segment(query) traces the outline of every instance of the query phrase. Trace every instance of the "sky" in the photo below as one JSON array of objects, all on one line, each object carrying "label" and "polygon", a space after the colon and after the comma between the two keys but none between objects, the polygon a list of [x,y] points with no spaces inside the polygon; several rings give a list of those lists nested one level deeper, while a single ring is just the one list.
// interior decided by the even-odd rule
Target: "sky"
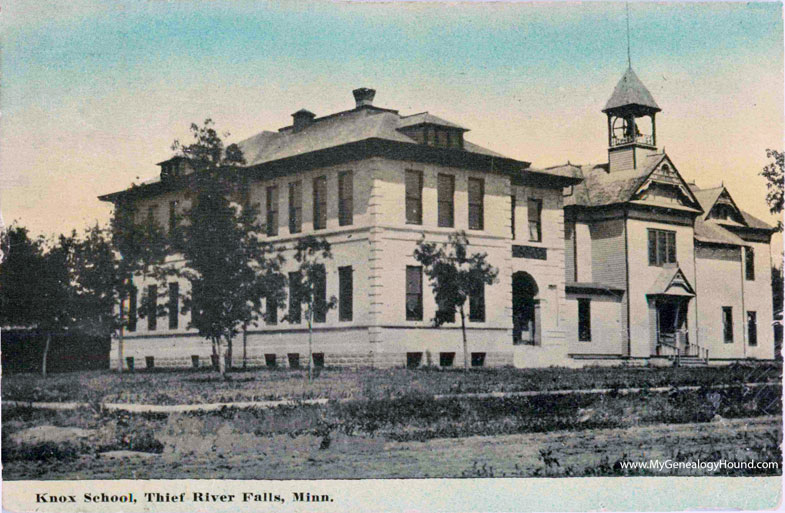
[{"label": "sky", "polygon": [[[0,57],[0,209],[6,224],[18,222],[37,234],[61,233],[108,221],[112,207],[96,198],[157,174],[156,163],[171,156],[171,141],[187,137],[190,123],[211,117],[230,142],[291,124],[290,114],[304,107],[320,115],[353,108],[353,88],[376,88],[375,104],[409,114],[426,110],[471,129],[466,139],[537,167],[565,163],[607,162],[606,120],[601,110],[627,66],[625,3],[461,3],[395,2],[293,3],[162,1],[143,2],[14,0],[3,5]],[[705,188],[723,183],[741,208],[772,223],[765,201],[765,182],[757,173],[767,163],[766,148],[783,149],[783,27],[781,3],[629,3],[632,66],[662,109],[657,118],[657,138],[684,177]]]}]

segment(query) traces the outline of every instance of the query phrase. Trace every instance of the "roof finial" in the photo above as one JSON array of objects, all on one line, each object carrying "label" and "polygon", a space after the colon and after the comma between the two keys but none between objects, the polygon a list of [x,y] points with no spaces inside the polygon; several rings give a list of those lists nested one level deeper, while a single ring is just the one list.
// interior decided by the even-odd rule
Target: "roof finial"
[{"label": "roof finial", "polygon": [[626,11],[627,33],[627,49],[628,63],[628,67],[631,68],[631,62],[630,39],[630,32],[629,9],[629,2],[626,2]]}]

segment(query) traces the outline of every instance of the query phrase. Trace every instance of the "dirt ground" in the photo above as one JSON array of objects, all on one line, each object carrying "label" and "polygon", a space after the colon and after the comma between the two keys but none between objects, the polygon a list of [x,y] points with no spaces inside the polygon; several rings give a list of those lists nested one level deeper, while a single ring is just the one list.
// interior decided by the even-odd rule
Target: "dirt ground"
[{"label": "dirt ground", "polygon": [[[12,462],[4,468],[3,479],[166,479],[189,478],[250,479],[306,479],[565,476],[617,475],[619,460],[634,461],[654,459],[680,461],[698,460],[711,461],[722,459],[741,461],[772,459],[772,452],[764,448],[779,445],[782,437],[780,415],[748,419],[737,419],[695,424],[660,424],[628,428],[443,439],[420,442],[388,442],[378,438],[336,436],[325,449],[323,439],[310,434],[293,438],[288,435],[259,436],[225,430],[210,438],[182,437],[170,440],[164,453],[153,457],[112,459],[85,455],[74,462]],[[636,471],[635,475],[712,475],[707,470],[678,472]]]}]

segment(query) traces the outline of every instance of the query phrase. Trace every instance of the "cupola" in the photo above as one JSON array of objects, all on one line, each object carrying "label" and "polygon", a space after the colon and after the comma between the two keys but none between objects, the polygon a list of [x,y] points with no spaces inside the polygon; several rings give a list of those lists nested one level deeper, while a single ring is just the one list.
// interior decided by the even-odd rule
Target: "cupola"
[{"label": "cupola", "polygon": [[630,66],[621,78],[602,112],[608,116],[608,136],[609,172],[637,168],[643,161],[645,156],[657,150],[655,117],[656,113],[661,111],[648,89],[644,86]]}]

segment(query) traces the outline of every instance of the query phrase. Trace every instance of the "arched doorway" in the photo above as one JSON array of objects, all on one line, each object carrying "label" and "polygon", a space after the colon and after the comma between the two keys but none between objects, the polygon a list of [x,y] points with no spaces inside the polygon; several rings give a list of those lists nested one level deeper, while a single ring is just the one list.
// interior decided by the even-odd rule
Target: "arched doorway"
[{"label": "arched doorway", "polygon": [[523,271],[513,273],[512,280],[512,302],[513,324],[513,344],[539,345],[541,340],[540,331],[540,312],[538,295],[539,291],[537,284],[531,275]]}]

